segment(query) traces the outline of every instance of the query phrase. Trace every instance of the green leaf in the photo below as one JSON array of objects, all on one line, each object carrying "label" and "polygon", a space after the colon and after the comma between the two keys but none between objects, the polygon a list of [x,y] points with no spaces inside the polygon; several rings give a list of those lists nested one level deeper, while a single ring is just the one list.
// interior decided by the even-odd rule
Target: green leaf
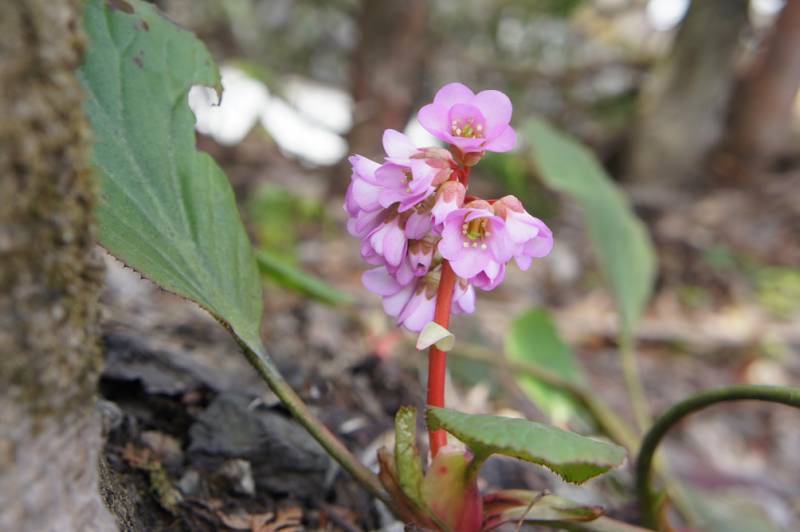
[{"label": "green leaf", "polygon": [[421,493],[421,488],[424,476],[421,459],[416,440],[416,409],[412,407],[401,407],[395,417],[395,467],[398,483],[405,494],[421,509],[427,508]]},{"label": "green leaf", "polygon": [[[506,353],[508,358],[513,361],[532,363],[578,385],[584,384],[584,377],[577,359],[572,351],[562,340],[549,314],[545,310],[536,308],[523,314],[514,321],[506,340]],[[570,395],[562,390],[543,383],[527,375],[516,375],[516,380],[533,401],[557,423],[564,423],[577,416],[580,409]]]},{"label": "green leaf", "polygon": [[191,34],[161,16],[153,6],[140,0],[87,0],[84,25],[89,37],[89,46],[79,75],[86,93],[85,108],[91,123],[94,140],[92,158],[100,186],[100,199],[97,211],[101,244],[121,260],[166,289],[196,302],[232,329],[239,339],[260,355],[264,353],[259,334],[262,307],[260,280],[251,246],[239,216],[233,192],[225,174],[208,155],[195,150],[194,118],[186,99],[191,85],[200,84],[221,89],[218,70],[204,45]]},{"label": "green leaf", "polygon": [[611,179],[593,153],[571,137],[556,130],[540,120],[532,119],[523,126],[523,136],[530,143],[533,157],[543,179],[547,185],[574,198],[583,209],[589,234],[601,269],[610,285],[619,311],[621,329],[626,335],[630,334],[641,315],[651,295],[656,273],[656,259],[652,244],[645,227],[632,210],[627,200]]},{"label": "green leaf", "polygon": [[442,408],[429,408],[427,414],[428,430],[444,429],[467,445],[477,457],[484,459],[493,453],[509,456],[545,466],[569,482],[579,484],[622,464],[625,458],[625,452],[621,447],[582,436],[553,427],[526,420],[486,415],[473,415]]},{"label": "green leaf", "polygon": [[296,267],[286,260],[265,250],[258,250],[255,256],[262,275],[271,279],[276,283],[281,286],[322,302],[332,305],[344,305],[353,303],[353,298],[346,294],[334,288],[321,279],[306,272]]}]

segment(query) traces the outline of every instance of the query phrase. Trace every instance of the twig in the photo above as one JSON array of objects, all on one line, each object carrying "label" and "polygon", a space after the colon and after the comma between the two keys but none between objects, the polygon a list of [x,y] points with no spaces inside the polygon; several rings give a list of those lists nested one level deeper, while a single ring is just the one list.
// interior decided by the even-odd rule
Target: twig
[{"label": "twig", "polygon": [[526,509],[518,521],[515,528],[514,532],[518,532],[520,531],[525,519],[535,504],[545,496],[549,493],[546,490],[539,492],[536,496],[532,498]]}]

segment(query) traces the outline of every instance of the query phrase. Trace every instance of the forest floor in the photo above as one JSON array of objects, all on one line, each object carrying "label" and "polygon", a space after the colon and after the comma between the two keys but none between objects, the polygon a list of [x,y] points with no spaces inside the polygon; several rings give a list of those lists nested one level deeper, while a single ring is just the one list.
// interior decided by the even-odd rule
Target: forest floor
[{"label": "forest floor", "polygon": [[[107,360],[100,387],[108,437],[105,459],[135,505],[129,517],[137,530],[353,530],[402,528],[337,467],[291,417],[257,377],[224,329],[195,305],[163,291],[108,256],[107,289],[103,298],[103,336]],[[629,192],[653,234],[661,261],[657,293],[638,332],[638,354],[645,387],[654,414],[699,390],[732,383],[800,384],[800,172],[770,176],[767,186],[679,194],[640,188]],[[344,232],[340,200],[327,200],[321,177],[290,166],[255,171],[243,154],[227,168],[241,197],[255,181],[278,183],[316,199],[324,213],[297,236],[297,264],[355,298],[356,303],[332,308],[267,282],[263,334],[268,350],[287,379],[318,415],[371,468],[378,448],[391,445],[392,415],[403,404],[422,406],[425,359],[382,313],[379,299],[361,287],[358,244]],[[692,508],[709,531],[731,517],[742,530],[800,530],[800,414],[785,408],[747,403],[713,407],[675,429],[665,443],[667,461],[688,492],[709,503]],[[563,336],[578,354],[594,392],[632,423],[633,417],[618,365],[613,306],[596,272],[578,208],[563,200],[557,216],[549,221],[558,241],[554,253],[527,273],[512,270],[506,283],[493,293],[479,293],[476,314],[457,318],[454,329],[460,342],[482,346],[502,356],[504,336],[517,315],[539,304],[552,312]],[[565,485],[540,468],[512,460],[492,459],[484,470],[483,486],[543,489],[604,506],[612,516],[636,520],[630,465],[579,488]],[[448,406],[465,411],[517,415],[548,421],[504,370],[464,360],[452,354]]]}]

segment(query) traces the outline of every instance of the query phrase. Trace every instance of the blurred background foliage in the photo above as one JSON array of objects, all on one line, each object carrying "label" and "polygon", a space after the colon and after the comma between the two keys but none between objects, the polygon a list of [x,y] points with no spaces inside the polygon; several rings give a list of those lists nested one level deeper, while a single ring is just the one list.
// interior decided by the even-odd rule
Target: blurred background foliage
[{"label": "blurred background foliage", "polygon": [[[516,195],[555,230],[557,244],[552,255],[526,275],[513,271],[503,289],[479,296],[477,316],[460,318],[459,343],[505,353],[511,362],[541,366],[573,384],[595,390],[631,421],[635,407],[620,385],[619,370],[635,382],[634,350],[643,366],[643,387],[655,412],[690,392],[723,382],[797,383],[800,369],[800,2],[775,0],[157,0],[170,17],[199,34],[223,67],[223,102],[199,87],[189,97],[197,116],[201,147],[214,155],[231,176],[259,252],[261,272],[279,286],[332,305],[361,309],[369,330],[364,335],[382,357],[392,350],[392,325],[381,321],[376,301],[359,291],[358,245],[344,234],[341,201],[350,176],[346,158],[351,152],[381,158],[380,136],[386,127],[405,131],[421,146],[436,142],[416,124],[415,112],[444,83],[459,80],[475,89],[498,88],[511,96],[521,145],[513,153],[488,155],[476,169],[472,186],[478,196]],[[453,375],[468,388],[463,408],[474,407],[480,393],[564,425],[584,428],[589,421],[569,397],[525,374],[486,376],[484,356],[453,358]],[[728,442],[730,436],[759,433],[761,421],[743,419],[733,430],[702,433],[710,441],[726,441],[704,455],[695,444],[695,463],[682,454],[684,477],[711,463],[715,479],[725,464],[740,463],[743,451]],[[797,520],[790,505],[771,500],[762,509],[788,530]],[[792,472],[791,452],[774,452],[760,463]],[[610,362],[603,353],[628,350],[628,359]],[[704,508],[708,521],[723,522],[719,509]],[[615,303],[622,316],[623,328],[613,311]]]}]

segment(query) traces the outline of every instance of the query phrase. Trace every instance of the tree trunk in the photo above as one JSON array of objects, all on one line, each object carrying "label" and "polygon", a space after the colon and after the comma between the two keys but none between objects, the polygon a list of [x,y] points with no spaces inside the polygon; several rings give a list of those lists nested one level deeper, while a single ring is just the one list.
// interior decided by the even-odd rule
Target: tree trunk
[{"label": "tree trunk", "polygon": [[645,85],[639,102],[639,115],[632,135],[627,167],[627,176],[630,180],[642,182],[658,182],[671,186],[702,180],[708,153],[719,141],[722,134],[727,106],[735,76],[735,63],[742,33],[748,24],[748,0],[695,0],[691,5],[678,31],[670,54],[658,65]]},{"label": "tree trunk", "polygon": [[75,74],[83,47],[80,0],[29,0],[4,3],[0,26],[0,215],[0,447],[0,531],[106,531],[115,529],[114,522],[102,503],[97,486],[97,460],[101,442],[99,421],[93,404],[100,359],[97,337],[98,299],[103,274],[102,263],[95,251],[91,214],[95,193],[88,165],[87,125],[82,110],[82,94]]},{"label": "tree trunk", "polygon": [[[388,128],[403,130],[408,122],[421,92],[428,45],[428,0],[389,1],[379,0],[363,0],[358,22],[360,38],[352,59],[352,93],[354,101],[354,124],[348,136],[351,153],[356,153],[380,160],[383,156],[381,141],[384,130]],[[349,171],[337,171],[338,177],[334,187],[339,191],[344,190],[349,182]]]},{"label": "tree trunk", "polygon": [[794,102],[800,87],[800,1],[791,0],[786,3],[770,33],[748,71],[742,79],[731,102],[730,111],[730,127],[717,162],[717,169],[727,177],[746,176],[753,170],[764,168],[789,147]]}]

